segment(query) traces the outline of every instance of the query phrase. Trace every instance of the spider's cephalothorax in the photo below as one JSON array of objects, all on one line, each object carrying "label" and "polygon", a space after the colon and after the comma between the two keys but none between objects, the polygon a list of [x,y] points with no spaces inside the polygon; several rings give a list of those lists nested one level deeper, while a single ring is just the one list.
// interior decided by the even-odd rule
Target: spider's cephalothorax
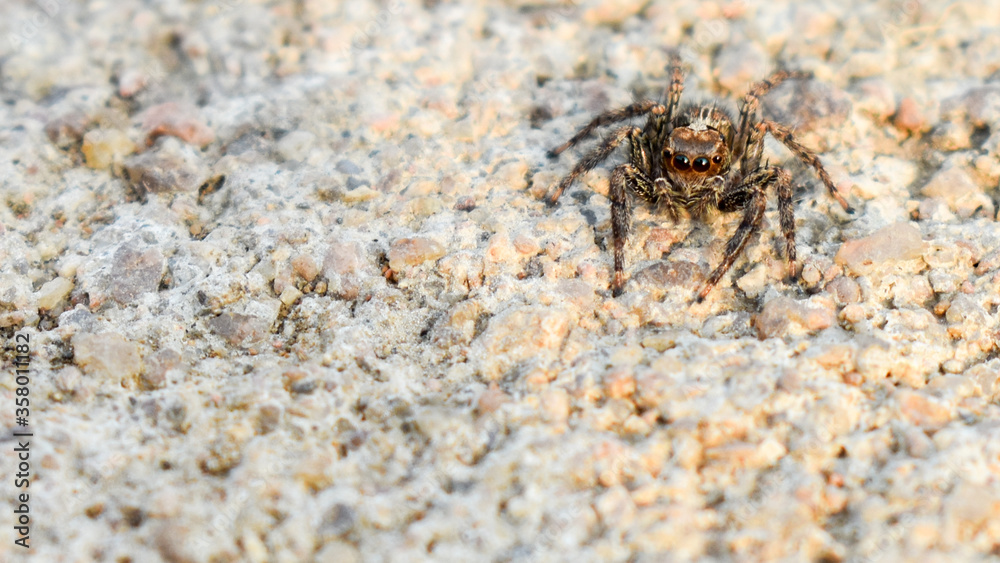
[{"label": "spider's cephalothorax", "polygon": [[632,199],[634,195],[675,218],[684,211],[700,218],[711,208],[726,212],[743,211],[742,220],[726,246],[723,260],[709,276],[698,295],[699,300],[704,298],[728,270],[761,225],[765,208],[765,191],[773,186],[777,193],[781,227],[785,240],[790,277],[795,275],[794,217],[790,174],[782,168],[761,163],[765,134],[771,134],[808,165],[813,167],[831,194],[847,212],[854,212],[837,190],[815,154],[797,142],[788,128],[758,116],[760,97],[788,78],[803,78],[809,76],[802,73],[778,72],[752,86],[744,96],[737,126],[726,112],[713,106],[679,106],[684,80],[680,67],[675,65],[665,103],[646,100],[600,114],[564,144],[549,152],[554,157],[583,140],[602,126],[640,116],[649,116],[644,127],[625,126],[616,130],[583,158],[559,184],[549,198],[551,205],[581,175],[598,165],[627,139],[629,147],[629,162],[618,166],[612,172],[609,192],[614,250],[613,295],[620,295],[624,285],[624,248],[631,226]]},{"label": "spider's cephalothorax", "polygon": [[664,184],[668,195],[665,201],[674,203],[667,208],[674,215],[678,207],[695,210],[701,215],[705,210],[704,205],[713,201],[713,194],[723,186],[731,163],[730,147],[733,141],[733,130],[731,119],[722,110],[712,107],[698,107],[694,106],[677,116],[662,148],[662,166],[667,180]]}]

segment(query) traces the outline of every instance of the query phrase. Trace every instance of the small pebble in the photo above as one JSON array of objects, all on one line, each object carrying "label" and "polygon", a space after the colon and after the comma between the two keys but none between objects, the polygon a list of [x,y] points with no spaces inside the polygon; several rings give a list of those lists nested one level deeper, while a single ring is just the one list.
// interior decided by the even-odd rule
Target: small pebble
[{"label": "small pebble", "polygon": [[293,286],[288,286],[282,290],[279,296],[279,300],[285,305],[290,307],[303,296],[302,292]]},{"label": "small pebble", "polygon": [[542,250],[538,242],[533,236],[523,233],[517,235],[512,242],[513,245],[517,252],[523,256],[533,256],[538,254]]},{"label": "small pebble", "polygon": [[208,326],[212,332],[226,340],[229,344],[234,345],[248,344],[259,341],[268,335],[270,331],[270,323],[258,317],[244,314],[225,312],[207,321]]},{"label": "small pebble", "polygon": [[212,129],[203,123],[196,110],[188,107],[183,107],[173,102],[168,102],[149,108],[139,116],[147,146],[152,146],[156,139],[162,136],[172,136],[180,139],[187,143],[200,147],[204,147],[215,141],[215,135]]},{"label": "small pebble", "polygon": [[156,291],[163,277],[166,266],[165,258],[157,247],[141,248],[134,240],[123,244],[116,250],[112,260],[112,265],[108,280],[108,292],[111,298],[121,304],[125,305],[133,302],[142,294]]},{"label": "small pebble", "polygon": [[164,387],[166,383],[166,372],[179,366],[181,362],[181,355],[173,349],[169,348],[165,348],[157,352],[148,358],[145,367],[139,378],[140,385],[145,389],[158,389]]},{"label": "small pebble", "polygon": [[950,325],[948,331],[953,338],[973,337],[981,330],[993,324],[990,320],[987,311],[973,299],[962,293],[950,300],[950,304],[944,315],[946,320]]},{"label": "small pebble", "polygon": [[546,391],[542,394],[541,403],[542,408],[546,415],[548,420],[555,422],[561,422],[567,420],[570,412],[570,397],[564,389],[551,389]]},{"label": "small pebble", "polygon": [[370,186],[369,180],[355,176],[351,176],[347,178],[346,187],[349,192],[357,191],[359,189]]},{"label": "small pebble", "polygon": [[846,305],[852,303],[857,303],[861,298],[861,292],[860,287],[857,282],[848,277],[843,276],[839,276],[826,285],[826,291],[830,293],[838,305]]},{"label": "small pebble", "polygon": [[851,386],[860,386],[864,382],[864,378],[857,371],[853,371],[844,374],[842,378],[844,383]]},{"label": "small pebble", "polygon": [[897,129],[910,134],[919,133],[925,131],[929,128],[926,117],[917,103],[912,97],[904,97],[900,102],[893,119],[893,123]]},{"label": "small pebble", "polygon": [[928,275],[928,280],[932,288],[935,293],[953,293],[958,290],[958,278],[954,275],[941,270],[932,270]]},{"label": "small pebble", "polygon": [[42,285],[37,294],[37,303],[40,310],[51,310],[55,308],[67,297],[74,287],[74,283],[66,278],[60,277],[56,278]]},{"label": "small pebble", "polygon": [[989,272],[1000,268],[1000,249],[996,249],[988,253],[980,259],[975,269],[975,273],[977,276],[981,276]]},{"label": "small pebble", "polygon": [[661,353],[676,346],[677,334],[670,332],[665,333],[657,333],[647,336],[641,341],[641,345],[645,348],[649,348]]},{"label": "small pebble", "polygon": [[929,300],[933,298],[934,292],[928,279],[922,275],[915,275],[913,276],[907,276],[899,280],[893,287],[892,292],[893,306],[897,308],[923,308]]},{"label": "small pebble", "polygon": [[488,388],[482,393],[477,401],[477,412],[481,415],[485,415],[497,411],[502,405],[510,400],[510,399],[499,387],[495,382],[491,382]]},{"label": "small pebble", "polygon": [[869,114],[876,120],[883,122],[889,118],[896,111],[895,96],[893,91],[888,82],[881,78],[868,78],[860,81],[854,88],[858,91],[856,107],[859,111]]},{"label": "small pebble", "polygon": [[964,120],[959,121],[944,121],[935,126],[931,132],[929,140],[932,147],[943,152],[953,152],[965,149],[971,148],[972,136],[974,129],[971,124]]},{"label": "small pebble", "polygon": [[32,284],[30,278],[22,275],[10,273],[0,273],[0,308],[5,309],[15,309],[27,307],[32,298]]},{"label": "small pebble", "polygon": [[149,78],[143,71],[135,69],[125,69],[118,77],[118,93],[123,98],[132,98],[146,88],[149,82]]},{"label": "small pebble", "polygon": [[898,223],[885,227],[862,239],[850,240],[842,244],[835,257],[835,262],[849,269],[857,275],[865,275],[877,269],[892,265],[896,261],[920,258],[923,248],[923,241],[917,228],[908,223]]},{"label": "small pebble", "polygon": [[425,262],[440,259],[445,253],[444,247],[435,240],[424,237],[400,238],[392,243],[388,255],[390,268],[396,271],[400,271],[407,266],[419,265]]},{"label": "small pebble", "polygon": [[374,200],[382,194],[378,191],[373,189],[363,184],[362,186],[351,189],[345,192],[341,195],[343,202],[351,204]]},{"label": "small pebble", "polygon": [[210,445],[207,452],[200,456],[199,461],[199,466],[205,474],[217,476],[225,475],[242,461],[242,449],[240,445],[227,437],[220,437],[213,441]]},{"label": "small pebble", "polygon": [[336,165],[336,169],[340,172],[346,175],[355,176],[360,175],[363,171],[358,165],[351,161],[346,159],[344,160],[340,160]]},{"label": "small pebble", "polygon": [[316,136],[312,133],[307,131],[297,130],[289,133],[281,138],[276,145],[276,149],[281,156],[286,161],[304,161],[312,149],[316,144]]},{"label": "small pebble", "polygon": [[503,264],[513,261],[517,256],[517,252],[506,233],[501,232],[492,235],[487,242],[484,257],[487,263],[496,263]]},{"label": "small pebble", "polygon": [[366,257],[363,246],[358,242],[343,240],[332,240],[324,259],[322,270],[329,283],[327,292],[344,299],[352,299],[358,296],[361,281],[367,276],[371,274],[366,267]]},{"label": "small pebble", "polygon": [[149,193],[158,194],[176,191],[185,192],[194,192],[208,179],[209,173],[200,160],[199,156],[175,143],[163,143],[159,150],[151,150],[124,160],[124,167],[129,181],[135,191],[143,198]]},{"label": "small pebble", "polygon": [[917,210],[918,217],[922,221],[933,221],[943,223],[955,222],[957,218],[950,208],[948,203],[938,198],[929,198],[920,201]]},{"label": "small pebble", "polygon": [[586,9],[582,15],[582,20],[588,24],[609,25],[619,25],[628,18],[640,12],[647,4],[639,0],[605,0],[598,3],[593,7]]},{"label": "small pebble", "polygon": [[523,306],[509,309],[492,318],[485,330],[473,343],[475,354],[480,371],[487,380],[496,380],[522,361],[542,362],[554,358],[570,328],[570,319],[565,311],[543,307]]},{"label": "small pebble", "polygon": [[66,148],[77,143],[81,142],[84,137],[89,120],[85,114],[81,112],[71,112],[50,120],[45,126],[45,132],[51,142],[61,148]]},{"label": "small pebble", "polygon": [[261,435],[267,434],[273,431],[279,426],[283,412],[283,408],[278,403],[268,403],[258,406],[258,415],[256,421],[256,432]]},{"label": "small pebble", "polygon": [[70,365],[64,367],[55,374],[54,383],[56,388],[63,393],[70,394],[76,393],[80,389],[81,385],[82,371],[75,366]]},{"label": "small pebble", "polygon": [[933,175],[929,181],[921,188],[921,194],[927,197],[940,199],[945,202],[959,217],[968,218],[980,212],[992,218],[994,211],[993,202],[973,179],[972,175],[964,167],[956,166],[947,166]]},{"label": "small pebble", "polygon": [[363,559],[360,551],[353,545],[347,542],[339,541],[335,541],[324,544],[316,553],[314,560],[317,563],[362,563]]},{"label": "small pebble", "polygon": [[644,251],[647,258],[659,260],[663,258],[663,254],[669,251],[674,244],[683,240],[683,236],[678,233],[677,229],[655,227],[650,230],[648,235],[644,244]]},{"label": "small pebble", "polygon": [[816,264],[812,262],[804,262],[800,276],[802,280],[808,287],[812,287],[818,284],[822,279],[822,272]]},{"label": "small pebble", "polygon": [[82,150],[88,167],[95,169],[102,170],[109,168],[113,163],[119,163],[128,155],[136,151],[136,146],[124,131],[113,129],[96,129],[84,134]]},{"label": "small pebble", "polygon": [[619,369],[609,373],[604,377],[605,393],[609,398],[622,399],[630,397],[636,391],[636,382],[633,373],[629,370]]},{"label": "small pebble", "polygon": [[901,389],[896,392],[895,398],[899,417],[910,422],[915,425],[923,428],[936,429],[942,427],[954,417],[950,408],[935,398],[927,396],[924,392]]},{"label": "small pebble", "polygon": [[704,282],[704,273],[698,265],[691,262],[678,260],[669,262],[659,261],[637,272],[634,277],[637,284],[661,292],[676,288],[691,290],[698,288]]},{"label": "small pebble", "polygon": [[291,264],[294,271],[307,282],[312,282],[320,272],[320,269],[311,255],[305,254],[300,254],[293,259]]},{"label": "small pebble", "polygon": [[139,374],[143,366],[137,345],[116,333],[105,332],[97,334],[78,334],[72,338],[73,360],[87,375],[130,388],[134,386],[135,377]]},{"label": "small pebble", "polygon": [[1000,396],[1000,370],[997,365],[996,360],[988,363],[974,366],[969,369],[967,375],[978,385],[984,399],[988,401],[995,400],[997,396]]},{"label": "small pebble", "polygon": [[476,208],[476,199],[472,196],[460,196],[454,205],[454,209],[461,211],[470,211]]},{"label": "small pebble", "polygon": [[988,127],[1000,122],[1000,87],[993,85],[973,87],[958,97],[945,100],[942,104],[942,113],[951,118],[968,122],[972,127]]},{"label": "small pebble", "polygon": [[786,335],[793,326],[797,326],[810,332],[820,331],[833,325],[835,318],[832,309],[806,301],[798,301],[788,297],[778,297],[767,302],[754,320],[754,325],[758,332],[758,338],[765,339]]}]

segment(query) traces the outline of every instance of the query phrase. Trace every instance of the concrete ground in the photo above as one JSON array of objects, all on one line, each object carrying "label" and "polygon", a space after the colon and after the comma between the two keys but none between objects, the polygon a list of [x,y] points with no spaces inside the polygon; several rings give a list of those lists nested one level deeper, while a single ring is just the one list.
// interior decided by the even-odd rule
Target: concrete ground
[{"label": "concrete ground", "polygon": [[[588,1],[425,2],[5,0],[0,9],[0,325],[5,345],[0,416],[4,431],[0,559],[11,561],[217,562],[488,561],[987,561],[1000,559],[1000,229],[996,217],[1000,166],[1000,5],[994,2]],[[546,155],[599,112],[664,92],[672,54],[688,69],[683,101],[713,102],[733,112],[748,85],[780,67],[811,72],[814,78],[787,82],[763,99],[765,115],[787,125],[819,158],[856,213],[846,214],[812,171],[771,140],[764,155],[794,176],[798,277],[789,281],[775,199],[770,197],[762,229],[704,302],[692,301],[741,217],[722,213],[701,223],[636,206],[623,295],[613,298],[608,172],[625,158],[622,151],[585,176],[550,209],[543,199],[594,141],[549,160]],[[16,487],[18,432],[30,429],[30,488]],[[30,551],[15,544],[14,508],[30,492]],[[30,393],[27,421],[15,410],[18,393]],[[27,336],[27,359],[14,345]]]}]

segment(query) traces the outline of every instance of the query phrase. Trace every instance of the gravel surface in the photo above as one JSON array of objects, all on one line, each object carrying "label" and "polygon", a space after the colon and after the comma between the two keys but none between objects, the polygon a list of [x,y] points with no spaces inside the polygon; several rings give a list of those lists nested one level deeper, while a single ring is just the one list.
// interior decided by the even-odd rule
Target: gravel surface
[{"label": "gravel surface", "polygon": [[[4,0],[0,15],[0,320],[5,345],[0,382],[4,475],[18,467],[14,333],[30,336],[30,488],[5,480],[0,560],[145,562],[648,561],[1000,561],[1000,225],[1000,6],[997,2],[517,0],[494,2]],[[692,299],[719,260],[738,215],[674,222],[640,205],[626,256],[628,283],[618,299],[608,293],[612,270],[608,175],[621,153],[581,179],[552,209],[543,198],[593,143],[545,158],[598,112],[664,92],[672,53],[688,67],[684,101],[712,101],[732,110],[748,85],[780,67],[812,72],[814,79],[788,81],[764,98],[765,114],[793,128],[801,142],[815,150],[856,213],[848,216],[809,170],[775,141],[764,152],[794,175],[799,280],[788,281],[775,201],[769,199],[764,228],[703,303]],[[13,507],[30,492],[30,551],[15,544]]]}]

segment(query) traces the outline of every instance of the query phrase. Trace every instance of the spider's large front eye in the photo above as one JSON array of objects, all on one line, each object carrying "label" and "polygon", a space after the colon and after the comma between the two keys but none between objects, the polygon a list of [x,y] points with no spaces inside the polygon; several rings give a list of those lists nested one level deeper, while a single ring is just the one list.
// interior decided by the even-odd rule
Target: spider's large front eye
[{"label": "spider's large front eye", "polygon": [[691,164],[687,156],[679,154],[674,156],[673,162],[674,166],[677,170],[684,171],[690,168]]},{"label": "spider's large front eye", "polygon": [[709,160],[704,157],[699,157],[694,160],[693,165],[693,169],[698,172],[704,172],[708,170],[710,166]]}]

